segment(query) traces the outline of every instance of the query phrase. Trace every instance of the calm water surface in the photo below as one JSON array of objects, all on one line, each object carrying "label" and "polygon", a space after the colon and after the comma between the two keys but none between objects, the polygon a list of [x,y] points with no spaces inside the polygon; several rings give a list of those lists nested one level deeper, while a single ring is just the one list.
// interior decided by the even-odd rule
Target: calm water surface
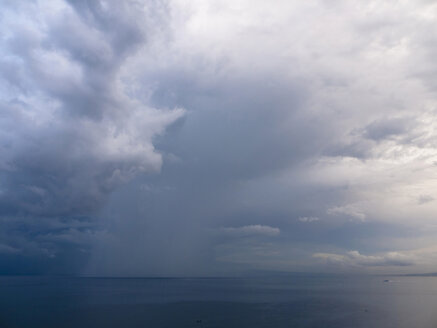
[{"label": "calm water surface", "polygon": [[324,327],[370,327],[374,328],[383,327],[437,327],[437,277],[357,277],[305,275],[294,275],[289,277],[273,278],[206,279],[127,279],[52,277],[0,277],[0,328],[65,327],[225,327]]}]

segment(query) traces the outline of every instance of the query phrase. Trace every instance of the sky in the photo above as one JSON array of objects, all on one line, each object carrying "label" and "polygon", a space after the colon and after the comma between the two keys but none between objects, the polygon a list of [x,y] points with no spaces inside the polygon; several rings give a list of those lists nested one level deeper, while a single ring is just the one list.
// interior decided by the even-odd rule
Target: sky
[{"label": "sky", "polygon": [[437,35],[437,2],[429,0],[350,1],[346,0],[271,1],[251,0],[13,1],[0,0],[0,274],[70,274],[108,276],[223,276],[278,272],[416,273],[437,272]]}]

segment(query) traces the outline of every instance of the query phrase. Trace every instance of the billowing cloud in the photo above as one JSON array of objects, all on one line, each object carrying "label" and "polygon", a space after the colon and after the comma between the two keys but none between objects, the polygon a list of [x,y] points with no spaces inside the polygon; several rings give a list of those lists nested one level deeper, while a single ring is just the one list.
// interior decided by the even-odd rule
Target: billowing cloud
[{"label": "billowing cloud", "polygon": [[[2,129],[2,157],[0,165],[3,169],[1,207],[4,212],[48,216],[53,215],[86,214],[99,207],[106,194],[119,184],[128,181],[138,173],[158,171],[162,163],[161,155],[154,148],[152,139],[183,114],[183,110],[160,110],[152,107],[129,91],[123,66],[147,37],[144,27],[137,27],[138,12],[136,7],[120,5],[109,9],[98,3],[90,4],[75,2],[76,8],[60,1],[49,4],[31,3],[10,9],[5,15],[3,30],[8,32],[3,36],[1,48],[4,56],[0,67],[9,72],[2,80],[8,92],[3,94],[1,123]],[[40,16],[33,18],[34,12],[40,12]],[[107,21],[116,13],[115,20]]]},{"label": "billowing cloud", "polygon": [[[55,219],[92,215],[101,208],[110,192],[139,174],[158,172],[162,164],[162,155],[154,148],[153,139],[164,132],[167,127],[183,116],[184,110],[180,108],[170,109],[151,106],[144,91],[136,95],[129,80],[131,73],[124,68],[130,57],[135,56],[153,31],[146,26],[154,24],[150,15],[145,25],[137,25],[138,20],[152,14],[135,5],[111,3],[110,8],[101,3],[53,1],[55,2],[35,2],[11,4],[2,11],[2,32],[0,44],[1,61],[0,69],[2,73],[0,99],[1,154],[0,165],[0,215],[4,217],[19,217],[34,220],[50,217]],[[36,241],[39,236],[32,236]]]}]

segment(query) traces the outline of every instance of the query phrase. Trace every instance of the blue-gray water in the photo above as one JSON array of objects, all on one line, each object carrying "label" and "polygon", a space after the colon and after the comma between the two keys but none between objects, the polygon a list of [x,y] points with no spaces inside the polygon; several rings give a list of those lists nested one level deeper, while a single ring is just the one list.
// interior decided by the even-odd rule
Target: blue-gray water
[{"label": "blue-gray water", "polygon": [[290,277],[230,279],[122,279],[53,277],[0,277],[0,328],[65,327],[217,327],[325,327],[375,327],[437,327],[437,277],[359,277],[304,275],[294,275]]}]

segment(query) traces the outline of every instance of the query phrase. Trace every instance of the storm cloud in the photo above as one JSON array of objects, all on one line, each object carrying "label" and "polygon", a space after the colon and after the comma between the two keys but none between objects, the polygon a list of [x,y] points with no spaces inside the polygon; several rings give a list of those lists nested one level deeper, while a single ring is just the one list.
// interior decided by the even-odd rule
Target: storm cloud
[{"label": "storm cloud", "polygon": [[[262,1],[60,1],[2,2],[0,60],[0,258],[7,272],[70,272],[97,275],[205,275],[236,274],[259,270],[307,271],[355,270],[358,265],[371,270],[432,270],[436,232],[434,195],[437,157],[435,123],[435,52],[437,41],[431,32],[435,29],[436,4],[428,1],[395,1],[373,2],[279,1],[273,4]],[[342,262],[342,266],[330,266],[333,261]]]}]

